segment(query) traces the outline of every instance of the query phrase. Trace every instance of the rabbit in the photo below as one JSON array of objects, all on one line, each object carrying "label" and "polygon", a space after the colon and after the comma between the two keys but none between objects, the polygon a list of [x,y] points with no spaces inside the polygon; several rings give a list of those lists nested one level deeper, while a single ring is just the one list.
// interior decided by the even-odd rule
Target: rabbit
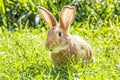
[{"label": "rabbit", "polygon": [[63,7],[60,13],[60,18],[59,23],[56,19],[51,12],[50,12],[45,8],[41,6],[39,6],[37,7],[40,14],[45,21],[46,22],[49,24],[50,28],[50,30],[48,32],[47,37],[45,43],[46,50],[47,49],[51,52],[50,56],[51,56],[52,63],[56,66],[60,66],[68,62],[69,58],[73,58],[74,61],[77,62],[80,60],[91,61],[93,60],[92,56],[93,56],[92,50],[89,44],[81,38],[80,37],[76,35],[72,35],[69,33],[70,25],[74,20],[75,14],[76,9],[75,8],[74,6],[69,6],[67,5]]}]

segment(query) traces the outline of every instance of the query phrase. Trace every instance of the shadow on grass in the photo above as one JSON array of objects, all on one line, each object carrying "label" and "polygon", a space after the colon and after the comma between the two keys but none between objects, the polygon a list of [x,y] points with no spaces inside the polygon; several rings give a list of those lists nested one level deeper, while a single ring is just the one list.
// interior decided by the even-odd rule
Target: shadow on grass
[{"label": "shadow on grass", "polygon": [[69,75],[68,72],[68,68],[66,67],[67,68],[63,67],[65,68],[58,67],[54,67],[53,69],[52,67],[51,75],[53,79],[53,80],[58,79],[56,80],[65,79],[67,80]]},{"label": "shadow on grass", "polygon": [[54,80],[80,80],[78,79],[82,76],[85,76],[83,75],[86,71],[87,74],[87,70],[89,72],[91,71],[89,71],[93,64],[93,62],[87,63],[88,64],[83,64],[82,60],[81,62],[80,62],[76,64],[72,63],[68,63],[61,67],[53,67],[52,65],[51,70],[51,78]]},{"label": "shadow on grass", "polygon": [[[81,64],[77,65],[69,64],[67,64],[61,67],[51,67],[51,75],[53,80],[65,80],[74,79],[78,77],[78,76],[75,75],[79,73],[78,69],[79,67],[79,69],[83,69],[82,65]],[[76,68],[77,66],[78,68]]]}]

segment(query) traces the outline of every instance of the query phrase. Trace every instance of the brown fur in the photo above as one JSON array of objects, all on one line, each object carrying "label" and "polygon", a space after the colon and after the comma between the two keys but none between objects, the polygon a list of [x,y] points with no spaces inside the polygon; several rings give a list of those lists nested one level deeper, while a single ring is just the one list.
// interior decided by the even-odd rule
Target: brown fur
[{"label": "brown fur", "polygon": [[[51,58],[54,65],[58,65],[59,66],[67,62],[68,62],[69,58],[73,58],[75,62],[76,61],[77,62],[82,59],[83,60],[89,61],[92,60],[92,50],[88,44],[87,43],[87,42],[80,38],[76,35],[70,35],[69,32],[69,25],[73,22],[75,14],[75,7],[67,6],[63,7],[62,11],[61,9],[60,18],[60,23],[58,23],[54,16],[46,9],[40,6],[39,5],[38,9],[44,20],[49,24],[51,28],[48,32],[48,33],[45,45],[47,49],[51,50]],[[58,36],[59,32],[60,32],[62,36]],[[57,48],[57,52],[53,52],[56,51]],[[60,47],[60,51],[59,49]]]},{"label": "brown fur", "polygon": [[[81,60],[92,61],[92,50],[88,44],[87,43],[78,37],[74,35],[72,36],[70,38],[69,37],[67,41],[69,41],[68,44],[69,42],[69,47],[65,50],[63,50],[57,53],[51,53],[51,57],[54,65],[56,65],[60,66],[60,65],[65,63],[68,62],[69,58],[74,58],[74,61],[78,62],[81,58]],[[78,40],[76,38],[80,39],[79,41],[75,41]],[[75,38],[72,37],[74,36]],[[86,52],[83,52],[84,51]]]}]

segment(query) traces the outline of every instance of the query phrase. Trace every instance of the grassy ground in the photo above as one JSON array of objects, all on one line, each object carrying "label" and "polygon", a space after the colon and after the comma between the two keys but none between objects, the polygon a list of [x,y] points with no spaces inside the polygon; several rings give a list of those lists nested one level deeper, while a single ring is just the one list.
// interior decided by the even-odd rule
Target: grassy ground
[{"label": "grassy ground", "polygon": [[[120,1],[118,0],[95,0],[97,1],[91,0],[1,0],[0,7],[0,80],[80,80],[120,80]],[[46,50],[44,46],[45,39],[46,39],[47,32],[48,31],[44,29],[49,27],[47,26],[42,26],[40,25],[45,25],[42,19],[40,19],[40,24],[38,28],[27,28],[30,27],[36,27],[34,18],[38,13],[38,9],[37,11],[36,6],[42,6],[46,8],[52,12],[57,18],[58,19],[57,15],[58,16],[60,11],[64,5],[72,5],[76,6],[76,17],[70,32],[72,34],[76,34],[83,38],[85,40],[92,46],[95,59],[95,63],[90,63],[83,68],[82,68],[80,63],[75,65],[71,64],[64,66],[64,68],[55,67],[51,64],[50,55],[49,51]],[[25,25],[25,29],[21,29],[24,28]]]},{"label": "grassy ground", "polygon": [[56,69],[51,63],[49,52],[44,47],[45,38],[47,31],[43,29],[31,29],[33,28],[25,29],[19,29],[15,31],[2,30],[2,27],[0,27],[0,80],[43,80],[70,80],[78,80],[76,79],[85,80],[120,80],[120,27],[118,27],[118,21],[115,22],[117,23],[108,23],[111,25],[108,27],[100,25],[95,26],[97,27],[96,29],[91,27],[86,23],[83,24],[83,27],[79,28],[79,23],[73,25],[70,32],[73,34],[76,34],[80,36],[84,39],[92,46],[94,54],[95,59],[95,63],[90,63],[83,68],[82,69],[81,64],[71,65],[73,64],[66,65],[64,70],[62,67],[62,69],[58,67]]}]

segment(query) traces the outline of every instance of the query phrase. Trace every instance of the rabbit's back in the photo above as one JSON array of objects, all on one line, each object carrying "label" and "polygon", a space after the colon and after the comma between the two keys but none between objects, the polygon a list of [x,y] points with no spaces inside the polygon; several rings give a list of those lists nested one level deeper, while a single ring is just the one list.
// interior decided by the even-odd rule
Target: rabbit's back
[{"label": "rabbit's back", "polygon": [[[84,40],[78,36],[76,35],[71,35],[70,40],[69,39],[70,43],[69,41],[71,48],[71,52],[74,52],[75,55],[79,56],[79,57],[84,59],[85,60],[90,60],[92,56],[92,50],[89,44]],[[77,51],[74,51],[75,50]]]}]

